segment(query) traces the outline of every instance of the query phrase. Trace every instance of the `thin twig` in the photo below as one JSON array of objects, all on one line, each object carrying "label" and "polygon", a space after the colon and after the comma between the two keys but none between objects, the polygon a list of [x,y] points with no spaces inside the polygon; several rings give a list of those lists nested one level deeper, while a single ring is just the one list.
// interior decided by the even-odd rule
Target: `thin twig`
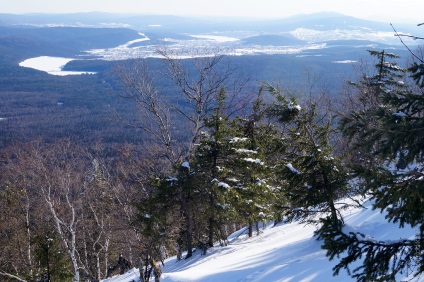
[{"label": "thin twig", "polygon": [[400,40],[401,42],[413,56],[417,59],[422,63],[424,64],[424,61],[420,58],[406,45],[402,39],[402,35],[404,37],[409,37],[414,39],[415,40],[417,39],[424,40],[424,38],[413,36],[409,35],[399,34],[392,24],[390,24],[395,33],[395,37],[396,35]]}]

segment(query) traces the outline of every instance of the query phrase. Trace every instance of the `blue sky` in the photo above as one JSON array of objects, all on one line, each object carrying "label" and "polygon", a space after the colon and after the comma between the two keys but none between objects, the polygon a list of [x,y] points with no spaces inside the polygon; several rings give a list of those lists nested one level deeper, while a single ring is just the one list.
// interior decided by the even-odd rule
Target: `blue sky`
[{"label": "blue sky", "polygon": [[265,18],[274,18],[285,17],[297,14],[306,14],[323,11],[329,11],[342,13],[360,18],[388,22],[407,21],[411,23],[419,23],[424,22],[424,0],[419,0],[0,0],[0,13],[66,13],[96,11],[123,13],[162,14],[169,14],[187,16],[231,16]]}]

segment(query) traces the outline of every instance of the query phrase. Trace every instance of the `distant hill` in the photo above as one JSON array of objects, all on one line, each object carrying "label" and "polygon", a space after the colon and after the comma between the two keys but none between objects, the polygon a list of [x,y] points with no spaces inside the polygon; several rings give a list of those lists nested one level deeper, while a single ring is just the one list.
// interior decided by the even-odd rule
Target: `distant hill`
[{"label": "distant hill", "polygon": [[284,46],[298,45],[302,45],[306,44],[306,42],[302,40],[300,40],[295,37],[291,35],[257,35],[259,36],[254,36],[243,39],[242,42],[246,44],[263,45]]},{"label": "distant hill", "polygon": [[33,57],[46,55],[53,56],[61,56],[65,57],[74,55],[80,52],[79,50],[71,47],[64,44],[53,43],[48,41],[44,41],[31,38],[18,37],[6,36],[0,36],[0,58],[0,62],[5,63],[11,63],[16,65],[23,60],[29,58]]},{"label": "distant hill", "polygon": [[15,58],[14,61],[41,55],[60,56],[71,56],[80,55],[82,51],[90,49],[105,48],[111,48],[127,42],[142,37],[134,30],[123,28],[88,28],[66,27],[35,27],[21,26],[17,27],[5,26],[0,26],[0,50],[3,50],[0,60],[3,61]]},{"label": "distant hill", "polygon": [[319,43],[326,43],[333,46],[348,46],[352,47],[361,46],[368,46],[375,45],[373,46],[387,47],[391,45],[380,43],[375,41],[365,40],[327,40],[329,41],[316,42]]},{"label": "distant hill", "polygon": [[[57,14],[29,14],[17,15],[0,13],[0,25],[26,25],[49,26],[100,27],[125,27],[141,31],[146,31],[151,25],[161,26],[162,30],[184,32],[204,32],[217,31],[240,30],[278,32],[289,31],[298,27],[322,30],[329,30],[337,28],[342,29],[351,29],[361,27],[365,27],[375,30],[392,31],[391,27],[389,22],[385,23],[360,19],[337,13],[324,12],[309,14],[302,14],[286,18],[267,20],[263,20],[243,18],[214,18],[210,17],[196,18],[184,17],[169,15],[118,14],[97,12],[91,12],[87,13]],[[395,25],[400,31],[413,33],[421,31],[415,26],[409,26],[395,23]]]},{"label": "distant hill", "polygon": [[38,40],[71,46],[79,50],[93,48],[104,48],[113,47],[141,37],[135,30],[120,28],[92,28],[70,27],[29,27],[0,27],[0,37],[12,37]]}]

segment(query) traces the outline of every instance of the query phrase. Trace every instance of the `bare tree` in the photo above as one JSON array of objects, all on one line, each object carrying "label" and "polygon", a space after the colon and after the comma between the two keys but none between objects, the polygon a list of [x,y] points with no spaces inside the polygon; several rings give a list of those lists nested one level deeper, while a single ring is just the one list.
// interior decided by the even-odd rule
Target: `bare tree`
[{"label": "bare tree", "polygon": [[[143,130],[151,139],[153,144],[161,144],[166,152],[165,157],[174,165],[191,155],[200,133],[204,126],[203,121],[211,112],[216,105],[216,99],[221,89],[227,89],[228,95],[229,108],[235,111],[244,106],[247,98],[240,96],[247,80],[242,78],[235,78],[234,71],[227,60],[223,56],[216,54],[209,56],[186,59],[180,59],[178,55],[164,49],[158,51],[165,63],[163,72],[154,74],[149,69],[145,60],[138,59],[124,65],[120,65],[117,69],[123,83],[125,91],[121,96],[132,101],[137,107],[139,116],[137,120],[131,121],[119,114],[119,120],[126,124]],[[155,84],[155,79],[163,79],[168,78],[177,90],[177,96],[171,98],[160,92]],[[177,138],[181,140],[181,132],[185,133],[184,142],[177,142]]]},{"label": "bare tree", "polygon": [[137,109],[139,116],[135,119],[130,120],[126,118],[120,113],[116,112],[119,121],[129,126],[140,129],[145,132],[147,137],[151,139],[151,143],[161,144],[165,151],[164,156],[172,164],[177,162],[180,158],[180,154],[174,145],[175,142],[172,130],[172,117],[169,110],[170,106],[168,101],[162,97],[156,88],[151,74],[146,62],[142,59],[129,61],[124,65],[119,65],[116,70],[121,79],[125,89],[125,93],[119,95],[126,99],[131,100]]}]

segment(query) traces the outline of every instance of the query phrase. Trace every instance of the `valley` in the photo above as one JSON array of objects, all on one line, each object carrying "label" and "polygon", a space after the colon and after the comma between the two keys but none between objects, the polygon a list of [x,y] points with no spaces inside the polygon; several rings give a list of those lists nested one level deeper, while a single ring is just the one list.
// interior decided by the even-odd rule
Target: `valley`
[{"label": "valley", "polygon": [[[160,14],[144,14],[146,6],[135,2],[126,5],[139,13],[118,14],[126,0],[110,3],[117,13],[87,12],[95,1],[74,0],[66,9],[64,1],[58,9],[69,13],[44,13],[0,14],[0,281],[50,281],[97,282],[198,281],[423,281],[424,249],[423,200],[424,56],[420,26],[366,20],[334,12],[316,12],[317,7],[297,7],[299,11],[316,10],[311,13],[274,18],[202,16],[206,4],[193,16],[166,15],[165,10],[174,4],[157,1],[153,4],[161,7]],[[262,9],[291,8],[303,1],[297,1],[290,4],[256,5],[255,14]],[[232,8],[229,1],[221,12],[233,10],[235,14],[255,5],[242,2]],[[7,7],[28,9],[30,5],[20,7],[10,1]],[[104,11],[108,0],[94,6]],[[357,1],[360,15],[372,6],[362,7]],[[344,11],[347,2],[340,7],[330,11]],[[51,7],[40,4],[31,11]],[[71,13],[75,7],[85,12]]]},{"label": "valley", "polygon": [[[51,140],[72,135],[83,142],[96,139],[109,140],[113,131],[121,132],[114,142],[124,142],[140,138],[138,134],[114,122],[113,112],[135,113],[132,105],[118,97],[122,89],[115,69],[127,60],[144,59],[156,75],[160,75],[160,69],[164,66],[158,51],[165,51],[174,58],[190,61],[196,58],[218,55],[226,57],[236,72],[248,80],[246,91],[255,93],[262,82],[279,82],[289,89],[305,90],[307,77],[315,77],[315,91],[328,91],[337,96],[344,83],[355,76],[355,65],[367,56],[367,50],[389,50],[407,58],[408,54],[386,25],[354,19],[337,14],[322,14],[277,21],[242,22],[238,21],[214,22],[176,17],[124,17],[117,14],[115,18],[102,14],[92,14],[90,18],[83,17],[76,19],[77,15],[50,16],[0,15],[0,46],[2,66],[0,70],[1,100],[0,117],[4,119],[0,127],[2,133],[0,143],[4,146],[14,140],[28,140],[39,137]],[[157,82],[164,95],[172,91],[165,81],[157,77]],[[95,134],[85,134],[83,128],[96,128]],[[46,102],[54,107],[44,109]],[[173,101],[178,104],[178,96]],[[45,121],[53,121],[53,125]]]}]

